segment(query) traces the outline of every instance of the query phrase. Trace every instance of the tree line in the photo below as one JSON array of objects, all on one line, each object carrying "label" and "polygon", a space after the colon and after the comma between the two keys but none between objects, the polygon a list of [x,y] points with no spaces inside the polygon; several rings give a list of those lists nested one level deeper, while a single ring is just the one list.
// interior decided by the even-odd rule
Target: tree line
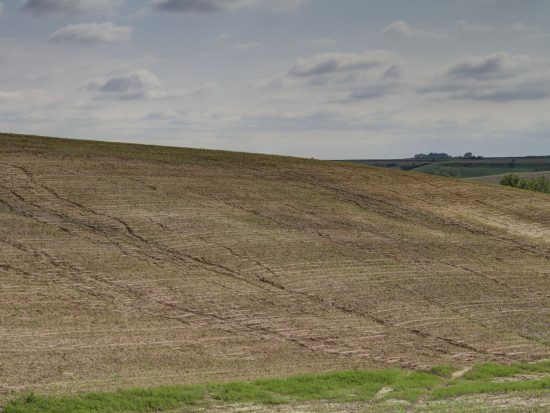
[{"label": "tree line", "polygon": [[429,160],[435,161],[438,160],[461,159],[469,159],[473,160],[478,159],[483,159],[483,156],[474,156],[472,152],[468,152],[461,156],[453,156],[448,154],[444,152],[431,152],[427,154],[422,153],[414,155],[414,159]]}]

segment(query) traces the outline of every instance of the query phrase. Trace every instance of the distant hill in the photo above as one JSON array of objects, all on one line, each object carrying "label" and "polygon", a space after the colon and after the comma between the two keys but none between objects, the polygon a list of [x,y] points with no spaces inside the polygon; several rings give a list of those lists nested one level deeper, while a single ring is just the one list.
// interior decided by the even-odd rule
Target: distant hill
[{"label": "distant hill", "polygon": [[533,156],[529,157],[495,157],[479,159],[465,159],[457,158],[446,160],[414,159],[374,160],[350,160],[349,162],[364,164],[374,166],[426,173],[436,175],[463,178],[514,173],[550,171],[550,156]]},{"label": "distant hill", "polygon": [[[355,164],[251,154],[0,134],[0,394],[25,391],[49,393],[288,376],[301,373],[384,367],[403,367],[428,370],[435,365],[452,365],[460,368],[490,360],[505,363],[549,358],[550,197],[543,194]],[[544,160],[532,159],[533,167]]]}]

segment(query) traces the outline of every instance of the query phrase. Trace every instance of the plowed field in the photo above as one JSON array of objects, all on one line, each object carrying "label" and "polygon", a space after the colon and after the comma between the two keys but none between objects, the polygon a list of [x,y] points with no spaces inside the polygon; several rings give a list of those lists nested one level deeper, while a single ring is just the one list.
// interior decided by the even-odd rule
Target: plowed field
[{"label": "plowed field", "polygon": [[465,366],[481,361],[514,362],[550,357],[550,195],[358,165],[262,155],[0,135],[0,393],[33,389],[43,392],[245,379],[358,368],[399,367],[422,369],[438,364]]}]

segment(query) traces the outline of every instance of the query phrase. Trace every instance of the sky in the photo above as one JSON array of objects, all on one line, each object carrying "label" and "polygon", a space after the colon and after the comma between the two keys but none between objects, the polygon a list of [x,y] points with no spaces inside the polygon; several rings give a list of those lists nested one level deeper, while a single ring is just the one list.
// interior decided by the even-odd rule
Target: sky
[{"label": "sky", "polygon": [[279,154],[330,159],[402,158],[423,152],[445,152],[458,156],[467,152],[488,156],[550,155],[550,0],[11,0],[0,0],[0,131],[64,137]]}]

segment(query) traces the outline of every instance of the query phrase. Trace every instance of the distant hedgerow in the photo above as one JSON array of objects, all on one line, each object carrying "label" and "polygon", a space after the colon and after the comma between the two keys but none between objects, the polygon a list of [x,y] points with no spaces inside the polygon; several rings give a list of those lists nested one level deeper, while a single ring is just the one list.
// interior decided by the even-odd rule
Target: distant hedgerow
[{"label": "distant hedgerow", "polygon": [[500,184],[502,185],[522,189],[530,190],[538,192],[546,193],[550,193],[550,180],[544,176],[540,176],[536,178],[521,178],[516,174],[507,174],[502,177]]}]

